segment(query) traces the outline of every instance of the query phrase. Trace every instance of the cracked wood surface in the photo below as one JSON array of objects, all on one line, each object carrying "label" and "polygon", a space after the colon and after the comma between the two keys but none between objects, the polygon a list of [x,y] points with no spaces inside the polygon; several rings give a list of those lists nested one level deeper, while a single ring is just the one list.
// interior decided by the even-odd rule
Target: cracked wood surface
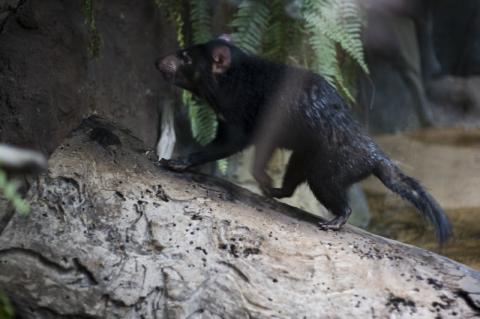
[{"label": "cracked wood surface", "polygon": [[327,232],[317,229],[315,217],[283,204],[263,198],[224,181],[193,173],[177,174],[160,169],[147,159],[140,142],[124,131],[97,120],[89,120],[55,151],[49,162],[50,172],[34,181],[28,194],[33,211],[27,216],[15,214],[7,222],[0,236],[0,288],[9,294],[23,318],[362,318],[421,318],[448,317],[467,318],[480,314],[480,273],[433,253],[379,237],[351,227],[338,232]]}]

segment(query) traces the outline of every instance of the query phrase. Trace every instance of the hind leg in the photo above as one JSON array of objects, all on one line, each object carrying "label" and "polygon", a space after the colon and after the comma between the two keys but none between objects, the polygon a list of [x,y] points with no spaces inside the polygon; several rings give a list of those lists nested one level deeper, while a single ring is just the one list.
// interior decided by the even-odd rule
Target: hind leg
[{"label": "hind leg", "polygon": [[333,183],[323,182],[310,183],[309,181],[310,186],[316,198],[335,216],[332,220],[325,222],[319,222],[319,227],[324,230],[339,230],[347,221],[351,214],[351,209],[348,204],[348,199],[346,189],[339,187]]},{"label": "hind leg", "polygon": [[278,198],[283,198],[292,196],[295,190],[300,184],[306,180],[305,168],[304,164],[305,160],[303,153],[299,152],[293,152],[289,160],[288,164],[287,169],[284,176],[281,188],[274,188],[270,187],[261,189],[266,196]]},{"label": "hind leg", "polygon": [[348,219],[351,214],[351,209],[347,204],[345,207],[339,208],[334,211],[333,209],[329,209],[330,211],[336,215],[332,220],[324,222],[319,222],[318,224],[320,229],[325,230],[339,230],[346,223]]}]

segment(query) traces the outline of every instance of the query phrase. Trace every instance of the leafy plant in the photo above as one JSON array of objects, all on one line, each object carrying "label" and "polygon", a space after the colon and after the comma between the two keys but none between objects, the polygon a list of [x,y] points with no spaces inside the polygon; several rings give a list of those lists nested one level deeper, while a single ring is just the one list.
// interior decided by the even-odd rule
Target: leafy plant
[{"label": "leafy plant", "polygon": [[176,31],[177,41],[180,47],[185,46],[185,38],[183,33],[184,25],[184,19],[182,15],[183,5],[181,1],[171,0],[154,0],[155,5],[160,8],[167,12],[167,18],[175,25]]},{"label": "leafy plant", "polygon": [[[215,113],[201,101],[192,96],[188,91],[183,91],[182,100],[184,105],[188,106],[192,133],[194,138],[201,144],[204,145],[212,141],[215,137],[218,124],[216,118]],[[211,19],[209,1],[205,0],[190,0],[190,18],[192,26],[193,40],[193,44],[197,44],[206,42],[210,40],[212,36],[211,27]]]},{"label": "leafy plant", "polygon": [[8,298],[4,293],[0,291],[0,319],[9,319],[14,318],[14,311],[12,306]]},{"label": "leafy plant", "polygon": [[189,110],[189,116],[191,120],[191,128],[193,137],[201,144],[203,145],[207,144],[215,138],[217,128],[218,124],[216,120],[216,116],[214,112],[208,107],[201,104],[198,100],[194,99],[190,92],[186,91],[182,91],[182,101],[184,105],[188,106]]},{"label": "leafy plant", "polygon": [[292,48],[297,48],[301,45],[301,41],[304,36],[302,33],[302,26],[300,22],[287,14],[284,0],[272,0],[270,3],[270,13],[267,27],[263,35],[262,55],[269,59],[279,62],[284,62],[289,59],[293,61],[298,60],[293,57]]},{"label": "leafy plant", "polygon": [[18,185],[13,182],[8,180],[5,171],[0,169],[0,191],[3,195],[7,201],[9,201],[18,212],[25,214],[29,212],[30,208],[27,202],[17,193]]},{"label": "leafy plant", "polygon": [[339,47],[347,53],[352,60],[356,62],[365,73],[369,72],[364,57],[363,46],[360,37],[362,25],[361,13],[356,0],[304,0],[302,12],[305,22],[305,28],[309,36],[309,41],[315,53],[314,58],[313,68],[320,73],[331,83],[337,86],[351,102],[355,100],[344,78],[344,74],[340,66],[337,54],[337,48]]},{"label": "leafy plant", "polygon": [[208,41],[212,39],[211,24],[211,19],[210,8],[209,3],[212,1],[206,0],[190,0],[190,18],[192,27],[193,39],[193,44],[203,43]]},{"label": "leafy plant", "polygon": [[[362,25],[362,14],[356,0],[240,0],[235,2],[237,6],[230,19],[229,27],[232,31],[232,38],[236,45],[249,52],[261,55],[282,62],[288,60],[300,65],[311,68],[320,73],[350,101],[354,101],[356,65],[365,72],[369,72],[365,62],[363,48],[360,36]],[[156,4],[166,7],[176,25],[179,46],[186,46],[184,32],[191,31],[193,44],[205,42],[212,38],[211,13],[211,0],[188,0],[188,17],[182,16],[182,2],[170,0],[155,0]],[[217,125],[215,115],[211,109],[203,105],[188,93],[184,92],[182,101],[188,107],[193,136],[201,144],[207,143],[215,137]],[[189,25],[184,25],[184,21],[190,21]]]},{"label": "leafy plant", "polygon": [[241,48],[251,53],[259,53],[261,50],[263,36],[268,27],[270,14],[271,13],[266,1],[258,1],[246,0],[241,2],[235,15],[230,25],[234,31],[232,35],[232,38],[235,44]]}]

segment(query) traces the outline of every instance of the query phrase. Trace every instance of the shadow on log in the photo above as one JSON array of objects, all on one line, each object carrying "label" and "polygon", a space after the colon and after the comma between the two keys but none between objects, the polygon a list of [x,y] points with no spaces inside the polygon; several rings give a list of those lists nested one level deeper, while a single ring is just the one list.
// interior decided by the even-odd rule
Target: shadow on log
[{"label": "shadow on log", "polygon": [[50,157],[48,174],[40,176],[32,185],[27,196],[33,211],[27,216],[13,215],[0,235],[0,288],[10,296],[20,318],[331,318],[404,317],[427,318],[436,316],[466,318],[480,314],[480,273],[433,253],[370,234],[349,226],[337,233],[317,230],[314,217],[294,208],[266,199],[218,179],[193,173],[177,174],[158,168],[149,159],[141,143],[127,132],[97,119],[89,119]]}]

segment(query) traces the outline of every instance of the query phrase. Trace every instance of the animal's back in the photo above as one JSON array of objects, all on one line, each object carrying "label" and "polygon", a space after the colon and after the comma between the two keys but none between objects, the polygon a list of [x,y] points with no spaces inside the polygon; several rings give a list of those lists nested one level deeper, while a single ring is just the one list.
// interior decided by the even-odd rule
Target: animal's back
[{"label": "animal's back", "polygon": [[336,89],[325,80],[322,76],[306,70],[287,66],[284,70],[284,79],[277,82],[277,89],[270,91],[272,96],[268,99],[272,102],[265,106],[267,116],[269,120],[282,121],[283,135],[280,140],[285,148],[300,152],[307,152],[311,158],[315,158],[322,161],[310,161],[305,170],[314,170],[326,176],[335,175],[341,180],[349,184],[356,182],[372,173],[376,163],[384,157],[377,145],[363,130],[350,113],[349,107]]}]

